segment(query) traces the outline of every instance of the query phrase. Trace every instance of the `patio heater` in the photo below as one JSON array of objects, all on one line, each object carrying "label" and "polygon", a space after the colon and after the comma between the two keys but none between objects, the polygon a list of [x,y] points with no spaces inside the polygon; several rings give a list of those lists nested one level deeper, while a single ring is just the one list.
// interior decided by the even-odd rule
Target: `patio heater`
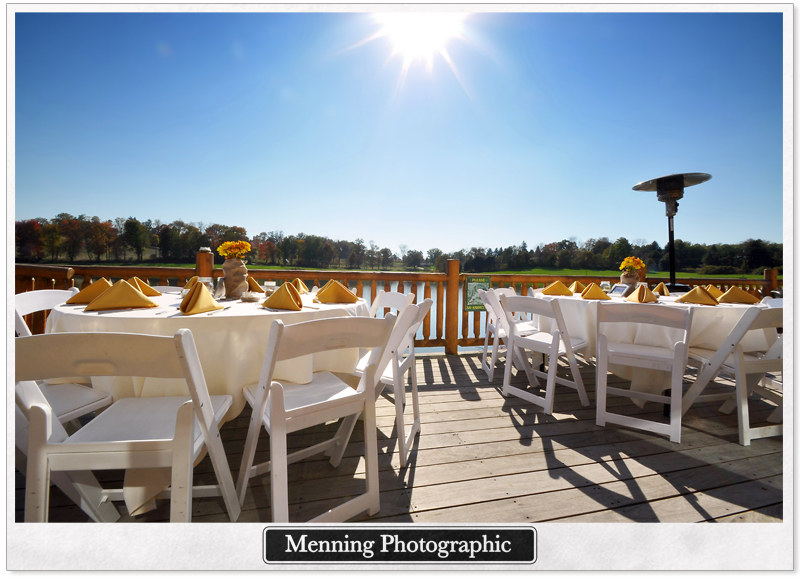
[{"label": "patio heater", "polygon": [[649,180],[636,184],[632,189],[636,191],[645,191],[649,192],[656,191],[658,200],[664,202],[666,206],[666,214],[668,218],[669,236],[669,260],[670,282],[666,287],[671,292],[690,292],[690,286],[676,283],[675,278],[674,220],[673,219],[678,210],[678,201],[683,198],[684,188],[703,183],[711,179],[712,175],[704,173],[686,173],[684,174],[675,174]]}]

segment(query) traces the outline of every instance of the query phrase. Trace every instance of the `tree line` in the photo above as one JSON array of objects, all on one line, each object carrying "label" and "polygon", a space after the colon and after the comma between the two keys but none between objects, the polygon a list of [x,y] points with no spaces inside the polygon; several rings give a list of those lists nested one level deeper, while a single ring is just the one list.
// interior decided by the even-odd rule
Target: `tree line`
[{"label": "tree line", "polygon": [[[193,262],[200,247],[210,247],[217,263],[222,260],[215,250],[225,241],[248,241],[253,248],[247,258],[248,263],[294,267],[356,269],[389,269],[400,263],[409,269],[428,268],[444,272],[447,259],[458,259],[463,272],[522,271],[534,268],[580,269],[589,271],[617,270],[624,257],[637,256],[645,262],[648,272],[668,270],[669,252],[654,241],[600,238],[579,242],[573,238],[529,248],[525,242],[504,248],[475,247],[448,252],[433,247],[425,252],[400,245],[399,254],[374,242],[338,240],[310,234],[285,235],[282,231],[262,232],[249,238],[243,227],[178,221],[166,223],[156,220],[140,221],[133,217],[102,221],[97,217],[78,216],[62,213],[51,219],[39,218],[15,222],[15,258],[21,262],[57,262],[63,259],[73,264],[84,253],[93,261],[125,262],[132,261]],[[766,268],[782,267],[782,243],[766,242],[760,239],[749,239],[737,244],[695,244],[681,240],[675,240],[676,270],[709,274],[761,273]]]}]

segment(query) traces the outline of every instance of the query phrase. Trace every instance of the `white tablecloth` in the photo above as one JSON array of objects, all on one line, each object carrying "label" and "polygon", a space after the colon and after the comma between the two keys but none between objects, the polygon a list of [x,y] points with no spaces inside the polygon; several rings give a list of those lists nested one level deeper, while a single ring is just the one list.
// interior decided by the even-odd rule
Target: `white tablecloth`
[{"label": "white tablecloth", "polygon": [[[738,304],[722,304],[714,306],[675,303],[676,296],[661,296],[658,301],[667,309],[684,309],[691,305],[694,309],[689,340],[690,347],[717,350],[746,310],[754,305]],[[589,344],[581,352],[586,358],[595,356],[597,332],[597,305],[601,302],[628,303],[626,299],[615,297],[610,300],[583,300],[578,293],[571,296],[544,296],[539,291],[535,297],[554,297],[558,300],[569,335],[586,340]],[[661,329],[645,324],[626,323],[604,326],[604,332],[611,342],[622,342],[671,348],[680,338],[680,332]],[[658,393],[669,388],[670,383],[668,373],[615,365],[610,365],[609,370],[621,378],[631,381],[631,388],[638,391]],[[748,331],[743,340],[745,351],[767,350],[775,340],[775,330]],[[554,321],[548,318],[536,319],[539,325],[549,331],[554,325]],[[762,309],[767,307],[763,304],[754,304]]]},{"label": "white tablecloth", "polygon": [[[239,416],[245,404],[242,388],[258,381],[271,324],[275,319],[291,324],[322,318],[370,315],[367,303],[363,298],[353,304],[312,304],[312,295],[303,295],[304,304],[313,305],[300,311],[269,311],[261,307],[261,302],[221,301],[228,310],[188,316],[182,315],[178,309],[181,299],[177,293],[167,293],[151,298],[159,304],[158,308],[93,312],[84,312],[85,306],[61,304],[52,310],[46,324],[46,333],[61,332],[122,332],[172,336],[178,329],[187,328],[192,331],[210,394],[230,394],[233,398],[233,404],[225,417],[226,421]],[[351,373],[357,364],[358,350],[339,350],[280,363],[275,368],[274,378],[301,384],[310,382],[313,372],[321,370]],[[183,381],[138,378],[130,379],[93,378],[93,386],[110,394],[114,398],[189,395]]]}]

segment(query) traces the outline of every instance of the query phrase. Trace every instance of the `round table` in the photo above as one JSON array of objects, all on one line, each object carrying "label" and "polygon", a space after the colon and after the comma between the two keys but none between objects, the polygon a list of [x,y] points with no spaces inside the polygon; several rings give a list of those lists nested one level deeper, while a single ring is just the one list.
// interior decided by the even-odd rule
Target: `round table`
[{"label": "round table", "polygon": [[[84,312],[85,305],[59,305],[52,310],[46,323],[46,333],[73,332],[121,332],[173,336],[181,327],[192,331],[210,394],[230,394],[234,401],[224,420],[230,420],[240,415],[245,403],[242,387],[258,382],[271,323],[278,318],[286,325],[322,318],[369,316],[369,306],[363,298],[352,304],[327,304],[313,303],[313,294],[302,295],[304,306],[301,311],[271,311],[261,307],[261,302],[221,301],[226,310],[185,316],[178,310],[182,297],[177,293],[164,293],[152,298],[159,306],[155,308]],[[355,349],[343,349],[283,362],[276,366],[274,378],[299,384],[310,383],[313,372],[323,370],[352,373],[357,363],[359,352]],[[114,398],[189,395],[185,383],[180,380],[133,378],[92,378],[93,386],[110,394]]]},{"label": "round table", "polygon": [[[716,306],[676,303],[677,296],[660,296],[659,303],[666,309],[684,309],[691,305],[694,309],[688,346],[716,351],[747,309],[755,306],[766,309],[766,304],[720,304]],[[534,297],[557,298],[570,338],[586,340],[588,344],[581,352],[587,358],[595,356],[597,333],[597,305],[601,302],[628,303],[625,298],[614,297],[610,300],[584,300],[577,294],[570,296],[546,296],[537,291]],[[621,342],[671,348],[680,338],[680,332],[643,324],[627,323],[612,326],[604,331],[610,342]],[[631,388],[638,391],[657,393],[667,389],[670,385],[668,374],[653,370],[611,365],[608,369],[619,377],[631,381]],[[774,342],[777,333],[773,330],[755,330],[747,333],[742,341],[745,351],[766,351]],[[548,318],[540,318],[537,323],[546,331],[551,331],[555,321]]]}]

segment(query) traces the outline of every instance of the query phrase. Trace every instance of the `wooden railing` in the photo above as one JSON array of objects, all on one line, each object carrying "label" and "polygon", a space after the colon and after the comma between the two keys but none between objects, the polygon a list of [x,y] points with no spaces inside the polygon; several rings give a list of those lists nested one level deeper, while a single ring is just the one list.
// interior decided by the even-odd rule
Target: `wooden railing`
[{"label": "wooden railing", "polygon": [[[612,281],[612,277],[508,274],[464,274],[459,272],[459,261],[449,259],[446,273],[430,272],[328,271],[291,269],[272,270],[252,268],[248,272],[258,281],[269,280],[280,284],[300,277],[308,286],[320,285],[331,279],[336,279],[350,288],[355,287],[357,295],[374,299],[379,290],[415,293],[416,304],[427,298],[434,299],[432,310],[424,320],[415,345],[422,347],[444,347],[447,354],[457,354],[459,346],[478,346],[483,344],[485,312],[468,312],[463,308],[466,304],[466,278],[472,276],[490,276],[492,288],[515,286],[518,293],[525,295],[530,287],[543,287],[558,280],[568,285],[575,281],[585,284]],[[198,253],[195,268],[142,267],[138,266],[56,266],[16,264],[15,293],[39,289],[67,289],[76,285],[82,289],[101,276],[111,280],[136,276],[152,285],[184,285],[193,275],[223,277],[222,269],[213,267],[211,253]],[[678,280],[694,286],[712,284],[724,291],[733,286],[738,286],[758,298],[769,296],[771,291],[783,288],[776,269],[769,269],[764,271],[764,279],[695,278]],[[35,334],[44,331],[44,316],[30,318],[29,326]],[[648,278],[643,270],[639,277],[652,288],[660,282],[669,283],[667,278]]]}]

